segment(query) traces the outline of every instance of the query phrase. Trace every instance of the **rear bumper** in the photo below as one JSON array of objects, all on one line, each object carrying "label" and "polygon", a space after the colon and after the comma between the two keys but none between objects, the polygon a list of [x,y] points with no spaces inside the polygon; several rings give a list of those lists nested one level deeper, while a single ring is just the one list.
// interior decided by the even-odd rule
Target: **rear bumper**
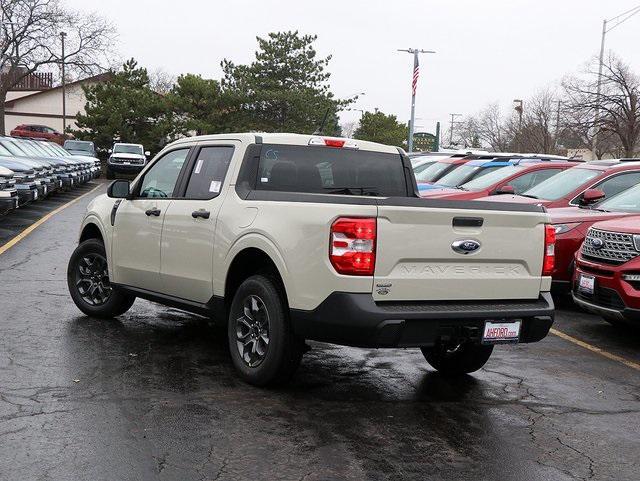
[{"label": "rear bumper", "polygon": [[292,325],[296,334],[305,339],[362,347],[429,347],[440,341],[462,339],[480,343],[484,322],[488,320],[522,320],[520,343],[537,342],[546,336],[553,322],[554,306],[550,293],[545,292],[536,300],[510,301],[476,301],[376,303],[370,294],[334,292],[313,311],[291,310]]},{"label": "rear bumper", "polygon": [[0,214],[4,214],[18,207],[18,199],[17,195],[10,197],[0,197]]}]

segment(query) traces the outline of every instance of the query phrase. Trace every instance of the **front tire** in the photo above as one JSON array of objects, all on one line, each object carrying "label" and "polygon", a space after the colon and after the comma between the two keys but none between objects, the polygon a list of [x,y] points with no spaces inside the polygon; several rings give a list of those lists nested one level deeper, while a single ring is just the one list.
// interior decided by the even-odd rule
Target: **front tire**
[{"label": "front tire", "polygon": [[229,347],[233,363],[243,380],[256,386],[265,386],[285,383],[292,377],[300,362],[303,350],[303,342],[294,335],[290,326],[288,309],[282,289],[277,281],[264,275],[254,275],[245,280],[236,291],[230,310],[227,331]]},{"label": "front tire", "polygon": [[428,363],[440,373],[446,376],[458,376],[475,372],[484,366],[492,354],[493,346],[479,345],[467,343],[452,347],[441,344],[431,348],[421,348],[423,354]]},{"label": "front tire", "polygon": [[103,242],[97,239],[88,239],[80,244],[74,251],[68,263],[67,280],[70,294],[77,307],[88,316],[107,319],[115,317],[127,312],[135,301],[135,297],[125,293],[111,286],[108,275],[106,251]]}]

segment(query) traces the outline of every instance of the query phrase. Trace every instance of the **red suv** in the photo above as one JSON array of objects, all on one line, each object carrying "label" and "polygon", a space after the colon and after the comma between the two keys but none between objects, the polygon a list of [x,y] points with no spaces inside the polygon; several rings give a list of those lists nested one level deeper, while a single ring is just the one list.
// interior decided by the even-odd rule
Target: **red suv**
[{"label": "red suv", "polygon": [[573,277],[575,264],[575,254],[582,244],[590,227],[597,222],[628,217],[640,212],[640,184],[592,207],[575,207],[551,209],[548,211],[556,231],[555,256],[555,266],[552,275],[554,288],[569,288]]},{"label": "red suv", "polygon": [[[613,324],[640,324],[640,216],[595,223],[589,231],[583,245],[577,256],[573,288],[573,297],[576,303],[587,310],[600,315]],[[635,212],[640,213],[637,201]]]},{"label": "red suv", "polygon": [[47,126],[37,125],[21,124],[11,131],[9,135],[16,137],[23,137],[44,139],[52,141],[62,145],[67,138],[65,135]]},{"label": "red suv", "polygon": [[497,195],[477,200],[490,201],[527,203],[543,205],[548,208],[588,205],[604,197],[609,198],[635,185],[640,183],[640,159],[614,159],[583,163],[573,168],[559,174],[525,191],[520,195]]},{"label": "red suv", "polygon": [[[577,165],[575,162],[531,159],[511,159],[504,166],[494,169],[489,166],[490,170],[487,174],[478,176],[456,188],[446,188],[429,190],[421,193],[422,197],[455,199],[460,200],[470,200],[503,193],[518,193],[523,192],[540,183],[560,173]],[[469,164],[480,162],[476,160]]]}]

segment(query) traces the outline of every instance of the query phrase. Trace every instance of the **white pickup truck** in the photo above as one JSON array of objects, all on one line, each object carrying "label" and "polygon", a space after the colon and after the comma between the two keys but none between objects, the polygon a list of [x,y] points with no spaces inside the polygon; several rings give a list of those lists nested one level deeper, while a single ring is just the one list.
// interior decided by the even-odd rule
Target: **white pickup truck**
[{"label": "white pickup truck", "polygon": [[208,316],[228,324],[228,340],[234,365],[245,381],[261,386],[288,380],[298,365],[308,340],[364,347],[419,347],[432,367],[450,376],[474,371],[486,364],[495,343],[536,342],[545,337],[553,321],[553,303],[549,293],[553,265],[554,231],[543,208],[533,205],[419,199],[409,159],[401,149],[369,142],[295,134],[255,134],[243,133],[185,138],[166,146],[133,181],[117,180],[89,205],[80,230],[79,244],[68,263],[68,287],[76,306],[89,316],[108,318],[124,314],[138,297]]}]

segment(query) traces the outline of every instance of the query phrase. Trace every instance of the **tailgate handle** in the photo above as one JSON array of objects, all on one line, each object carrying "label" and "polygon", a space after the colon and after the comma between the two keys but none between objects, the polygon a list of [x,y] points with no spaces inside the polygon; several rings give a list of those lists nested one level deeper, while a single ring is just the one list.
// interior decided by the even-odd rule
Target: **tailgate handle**
[{"label": "tailgate handle", "polygon": [[454,217],[452,223],[453,227],[480,227],[483,225],[484,219],[480,217]]}]

